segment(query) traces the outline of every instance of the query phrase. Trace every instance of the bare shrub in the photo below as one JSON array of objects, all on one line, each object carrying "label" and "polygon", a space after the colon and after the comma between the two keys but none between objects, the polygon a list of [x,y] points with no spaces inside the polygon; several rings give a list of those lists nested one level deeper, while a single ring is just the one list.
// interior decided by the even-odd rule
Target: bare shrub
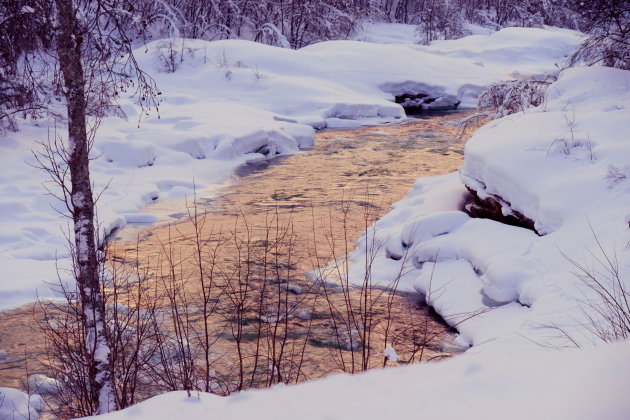
[{"label": "bare shrub", "polygon": [[580,263],[566,254],[562,255],[572,264],[575,269],[574,273],[584,286],[582,303],[585,308],[584,313],[588,321],[586,328],[596,337],[605,342],[609,342],[628,339],[630,335],[630,285],[621,277],[616,250],[606,251],[591,227],[597,246],[597,253],[590,253],[593,258],[593,263]]},{"label": "bare shrub", "polygon": [[[373,265],[378,255],[382,254],[384,244],[380,240],[374,222],[379,218],[379,206],[374,205],[367,191],[362,206],[362,224],[365,250],[361,261],[349,261],[349,255],[354,246],[354,241],[347,236],[350,208],[349,201],[342,201],[339,210],[329,217],[340,217],[342,229],[335,232],[331,219],[323,229],[328,247],[324,251],[315,249],[314,269],[311,273],[314,280],[320,284],[322,295],[329,312],[332,337],[328,342],[318,343],[330,348],[331,358],[340,370],[353,373],[387,365],[409,363],[425,360],[429,349],[434,351],[439,349],[439,339],[450,327],[431,322],[430,307],[410,300],[400,303],[399,281],[413,268],[408,247],[403,254],[389,257],[399,262],[399,268],[386,283],[374,273]],[[362,265],[363,279],[350,278],[350,264]]]},{"label": "bare shrub", "polygon": [[572,56],[569,61],[570,67],[577,64],[600,65],[630,70],[630,9],[626,1],[593,0],[588,2],[579,2],[575,8],[581,19],[581,29],[590,35]]},{"label": "bare shrub", "polygon": [[491,85],[479,96],[478,103],[478,109],[490,109],[495,110],[494,118],[500,118],[512,114],[523,111],[529,108],[539,106],[544,103],[546,91],[549,85],[557,80],[556,76],[550,74],[540,78],[531,78],[515,80],[497,83]]},{"label": "bare shrub", "polygon": [[604,32],[596,32],[587,39],[584,42],[576,52],[571,57],[568,65],[573,66],[581,64],[591,65],[600,65],[617,68],[630,71],[630,36],[618,34],[614,35]]},{"label": "bare shrub", "polygon": [[586,137],[578,136],[578,125],[577,123],[575,109],[563,111],[563,117],[568,135],[559,137],[552,141],[547,151],[547,155],[558,153],[567,156],[571,155],[575,158],[592,162],[597,159],[593,149],[593,143],[588,132]]},{"label": "bare shrub", "polygon": [[[154,320],[157,301],[148,283],[148,273],[141,271],[138,265],[130,266],[126,260],[109,260],[103,252],[99,270],[102,288],[106,334],[111,352],[115,403],[117,408],[124,408],[138,401],[141,375],[153,353],[152,347],[146,344],[154,337]],[[62,386],[52,399],[56,415],[62,418],[93,415],[97,403],[91,398],[90,367],[97,347],[89,345],[83,307],[76,285],[69,285],[60,280],[57,291],[62,297],[61,303],[54,301],[40,301],[39,306],[45,316],[40,326],[45,336],[52,375],[61,382]]]},{"label": "bare shrub", "polygon": [[[354,241],[349,235],[349,204],[343,201],[339,212],[331,210],[330,217],[340,217],[343,229],[335,230],[332,224],[317,230],[313,219],[313,253],[297,235],[292,214],[282,216],[277,208],[267,211],[263,226],[254,226],[241,214],[235,215],[231,226],[210,226],[206,214],[199,211],[195,200],[189,209],[187,224],[168,227],[160,237],[156,235],[158,247],[149,255],[140,252],[140,246],[102,253],[100,273],[107,335],[112,353],[113,381],[117,408],[122,408],[161,392],[181,389],[226,395],[243,389],[268,387],[278,383],[296,383],[332,372],[357,372],[394,363],[407,363],[426,359],[426,349],[437,346],[438,338],[448,327],[430,327],[422,312],[428,315],[428,306],[419,311],[414,303],[402,304],[397,292],[398,283],[409,265],[403,255],[400,271],[390,285],[378,286],[370,268],[380,247],[372,224],[378,216],[378,208],[366,200],[363,206],[362,224],[371,243],[364,262],[367,274],[362,283],[354,287],[348,275],[349,256]],[[47,338],[52,376],[61,381],[63,388],[53,402],[58,416],[65,418],[92,414],[94,408],[89,398],[89,346],[85,346],[86,332],[81,304],[75,288],[61,283],[62,303],[40,302],[46,316],[42,326]],[[315,268],[316,278],[306,279],[300,268],[306,265]],[[325,235],[328,250],[317,249],[317,235]]]},{"label": "bare shrub", "polygon": [[619,167],[610,163],[607,168],[606,180],[609,188],[612,188],[618,184],[627,180],[630,176],[630,165],[624,165],[623,167]]}]

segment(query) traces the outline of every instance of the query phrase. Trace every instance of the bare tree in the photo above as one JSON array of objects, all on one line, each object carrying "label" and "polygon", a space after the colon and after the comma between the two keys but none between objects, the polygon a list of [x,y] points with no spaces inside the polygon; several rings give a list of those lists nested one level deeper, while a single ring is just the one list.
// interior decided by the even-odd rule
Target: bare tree
[{"label": "bare tree", "polygon": [[575,0],[574,9],[581,18],[581,29],[590,35],[577,52],[571,57],[570,64],[573,65],[581,62],[591,65],[596,64],[630,70],[630,2],[626,0],[619,1],[611,0],[596,0],[588,2],[582,2]]},{"label": "bare tree", "polygon": [[[6,120],[12,129],[11,113],[31,110],[46,110],[51,93],[62,93],[66,103],[68,135],[65,145],[56,138],[45,146],[45,151],[37,156],[40,166],[49,172],[60,189],[55,195],[63,200],[74,225],[74,272],[80,295],[82,321],[85,331],[82,353],[90,355],[88,375],[90,399],[97,414],[113,411],[116,405],[113,390],[110,344],[105,327],[104,306],[100,282],[97,231],[95,220],[95,203],[89,169],[89,152],[101,118],[119,109],[113,100],[121,93],[134,89],[142,108],[157,107],[157,91],[153,82],[139,69],[132,52],[131,41],[126,32],[132,26],[134,10],[132,3],[121,0],[36,0],[31,3],[0,1],[0,20],[10,31],[0,37],[0,110],[0,120]],[[38,62],[38,72],[34,70],[33,62]],[[30,29],[34,30],[29,35],[22,32]]]},{"label": "bare tree", "polygon": [[89,373],[91,399],[98,402],[96,414],[106,413],[115,410],[115,399],[113,393],[113,376],[110,349],[104,324],[104,305],[100,290],[94,219],[94,205],[89,168],[89,148],[86,117],[86,102],[85,81],[81,53],[81,37],[76,35],[78,24],[76,13],[71,0],[56,0],[59,31],[56,41],[56,47],[61,71],[63,75],[68,116],[68,164],[71,184],[70,197],[76,252],[76,268],[75,277],[78,284],[83,308],[82,313],[87,335],[85,339],[87,348],[92,357]]}]

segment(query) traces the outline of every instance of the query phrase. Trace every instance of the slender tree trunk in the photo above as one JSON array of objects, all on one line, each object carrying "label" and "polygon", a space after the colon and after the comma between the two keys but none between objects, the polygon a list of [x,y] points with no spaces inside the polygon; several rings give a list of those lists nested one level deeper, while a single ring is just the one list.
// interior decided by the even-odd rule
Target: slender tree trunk
[{"label": "slender tree trunk", "polygon": [[86,108],[85,83],[81,58],[81,37],[76,33],[77,21],[72,0],[56,0],[56,11],[59,27],[56,45],[60,66],[64,80],[68,117],[68,161],[71,177],[71,204],[74,227],[76,252],[75,261],[75,275],[78,285],[83,309],[84,325],[86,332],[86,349],[90,357],[89,364],[90,396],[96,414],[103,414],[115,410],[111,356],[104,323],[104,305],[100,287],[94,223],[94,206],[89,169],[89,148],[85,114]]}]

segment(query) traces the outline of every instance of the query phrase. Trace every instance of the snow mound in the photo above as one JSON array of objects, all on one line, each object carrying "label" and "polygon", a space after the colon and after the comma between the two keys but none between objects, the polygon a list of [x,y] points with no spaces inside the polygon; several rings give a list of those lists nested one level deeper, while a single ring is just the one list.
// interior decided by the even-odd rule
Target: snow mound
[{"label": "snow mound", "polygon": [[[151,42],[135,51],[139,64],[154,78],[162,93],[159,114],[140,112],[131,100],[123,98],[120,104],[128,119],[109,117],[103,120],[95,139],[91,172],[96,194],[100,194],[98,213],[102,237],[128,223],[148,223],[146,205],[170,199],[179,200],[192,196],[195,187],[198,196],[207,198],[228,181],[228,176],[237,166],[310,147],[314,145],[314,129],[395,122],[405,118],[404,108],[395,101],[397,96],[428,96],[417,99],[426,107],[452,107],[462,99],[462,106],[472,106],[481,87],[508,77],[517,68],[528,73],[534,64],[537,70],[550,71],[571,43],[577,49],[580,34],[556,31],[524,30],[512,34],[499,32],[485,38],[486,49],[468,55],[459,53],[469,40],[446,42],[439,46],[423,47],[412,44],[381,44],[353,41],[331,41],[293,50],[238,40],[209,42],[200,40],[174,39]],[[51,196],[42,194],[42,184],[52,187],[44,173],[29,166],[36,163],[30,150],[41,151],[36,142],[64,135],[64,124],[51,120],[23,121],[20,133],[11,133],[0,140],[0,246],[0,308],[17,305],[34,296],[36,286],[41,297],[51,296],[45,282],[56,282],[55,259],[67,257],[67,249],[61,229],[68,230],[67,222],[56,212],[65,210],[64,205]],[[497,59],[482,67],[477,64],[486,50],[507,48],[511,42],[527,55],[510,61]],[[542,39],[549,42],[543,53],[535,55]],[[408,31],[399,39],[408,38],[410,28],[392,27],[392,31]]]},{"label": "snow mound", "polygon": [[543,351],[523,352],[514,351],[503,354],[467,354],[439,363],[426,363],[372,371],[358,375],[341,374],[297,385],[276,387],[264,390],[242,392],[227,398],[200,392],[188,398],[184,391],[167,393],[121,411],[98,417],[105,420],[116,420],[144,418],[157,420],[179,418],[206,418],[210,412],[216,418],[228,420],[249,418],[278,420],[299,418],[308,419],[355,420],[389,418],[415,418],[420,412],[423,418],[468,419],[530,419],[534,418],[587,420],[598,419],[619,420],[626,419],[630,406],[626,391],[630,368],[627,357],[630,347],[629,341],[586,350],[558,352]]},{"label": "snow mound", "polygon": [[40,414],[44,407],[44,403],[42,399],[39,395],[29,395],[16,389],[4,387],[0,387],[0,419],[29,420],[36,420],[40,418]]},{"label": "snow mound", "polygon": [[62,384],[58,381],[43,374],[33,374],[28,377],[28,385],[31,390],[36,393],[40,395],[54,394],[59,393],[62,388]]},{"label": "snow mound", "polygon": [[[402,272],[401,287],[422,292],[439,313],[460,332],[462,339],[478,348],[498,349],[540,345],[558,347],[570,344],[560,330],[582,345],[595,343],[594,326],[603,321],[593,306],[599,304],[597,298],[575,273],[580,265],[587,268],[602,282],[610,281],[610,273],[618,272],[620,280],[630,289],[630,233],[627,210],[630,206],[630,183],[627,174],[630,149],[626,133],[630,132],[630,121],[627,110],[630,106],[630,72],[606,68],[573,68],[561,73],[557,82],[550,86],[545,103],[539,107],[493,121],[478,131],[466,145],[464,164],[458,174],[418,180],[413,190],[360,241],[352,260],[361,261],[371,252],[366,244],[383,244],[372,264],[372,277],[386,283]],[[503,212],[516,211],[535,221],[536,232],[484,219],[471,219],[462,212],[468,193],[462,182],[481,197],[498,196],[504,204]],[[362,282],[364,264],[356,264],[350,268],[351,278]]]},{"label": "snow mound", "polygon": [[105,141],[98,144],[102,152],[102,157],[109,162],[113,162],[118,166],[125,168],[152,166],[156,159],[156,155],[152,144],[147,142],[137,141],[130,142],[110,141]]},{"label": "snow mound", "polygon": [[544,73],[550,71],[540,64],[551,61],[556,62],[566,61],[575,50],[575,40],[583,40],[584,36],[574,31],[557,28],[532,28],[510,27],[485,35],[474,35],[451,41],[434,41],[426,49],[449,57],[468,58],[473,58],[476,65],[486,68],[501,65],[514,77]]}]

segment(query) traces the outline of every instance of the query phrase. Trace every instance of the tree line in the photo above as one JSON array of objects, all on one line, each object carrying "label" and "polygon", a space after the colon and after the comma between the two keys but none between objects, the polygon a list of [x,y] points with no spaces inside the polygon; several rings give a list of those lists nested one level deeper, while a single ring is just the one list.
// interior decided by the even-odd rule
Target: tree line
[{"label": "tree line", "polygon": [[[380,21],[416,25],[418,42],[426,44],[437,39],[455,39],[469,34],[467,23],[494,29],[511,26],[540,27],[547,25],[580,30],[592,35],[584,47],[574,58],[573,62],[597,63],[622,68],[629,68],[630,0],[600,0],[589,1],[573,0],[260,0],[135,0],[73,1],[73,7],[85,10],[80,19],[92,21],[82,26],[89,28],[78,40],[94,40],[93,31],[103,38],[120,37],[114,42],[123,45],[139,45],[152,40],[173,37],[213,40],[240,38],[288,48],[300,48],[317,42],[358,37],[367,21]],[[57,62],[50,57],[58,24],[54,0],[0,0],[0,127],[15,129],[15,111],[27,111],[32,115],[46,108],[46,102],[55,96],[60,97],[61,78],[51,76],[50,66]],[[106,60],[112,57],[108,42],[103,39],[81,45],[84,54],[100,56]],[[92,111],[112,110],[91,101]],[[95,13],[100,16],[108,15],[104,22],[97,22],[89,17]],[[113,91],[120,93],[126,86],[121,86]]]}]

